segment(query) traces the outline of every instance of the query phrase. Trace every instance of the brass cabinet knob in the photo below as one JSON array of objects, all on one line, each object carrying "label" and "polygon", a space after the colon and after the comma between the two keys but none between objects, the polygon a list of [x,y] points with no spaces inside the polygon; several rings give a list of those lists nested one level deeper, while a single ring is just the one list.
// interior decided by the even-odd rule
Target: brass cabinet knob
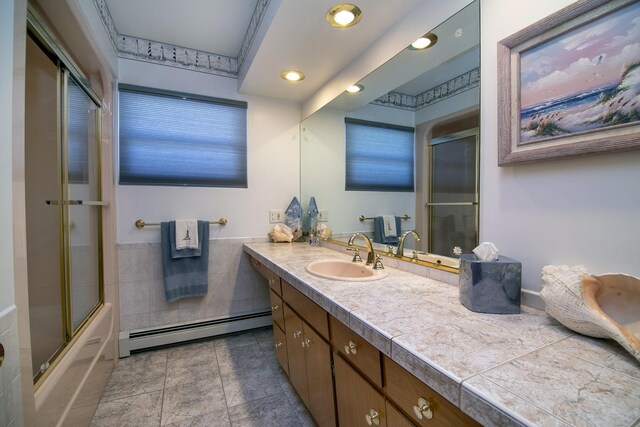
[{"label": "brass cabinet knob", "polygon": [[293,333],[293,338],[298,338],[302,335],[302,331],[298,330]]},{"label": "brass cabinet knob", "polygon": [[350,340],[348,344],[344,346],[345,352],[348,356],[350,354],[354,355],[357,355],[357,345],[354,341]]},{"label": "brass cabinet knob", "polygon": [[431,409],[430,404],[426,399],[422,397],[418,399],[418,404],[413,406],[414,412],[417,418],[421,420],[424,418],[428,419],[432,419],[433,413]]},{"label": "brass cabinet knob", "polygon": [[276,280],[275,278],[271,278],[268,280],[268,284],[271,286],[272,286],[276,284]]},{"label": "brass cabinet knob", "polygon": [[279,305],[275,304],[277,305],[271,306],[272,311],[275,311],[279,309]]},{"label": "brass cabinet knob", "polygon": [[376,410],[372,409],[370,409],[369,413],[365,415],[365,418],[368,425],[379,425],[380,423],[380,415]]},{"label": "brass cabinet knob", "polygon": [[312,342],[311,339],[307,338],[306,337],[303,341],[303,347],[309,348]]},{"label": "brass cabinet knob", "polygon": [[283,343],[282,345],[282,342],[279,342],[275,344],[275,349],[277,349],[281,347],[282,347]]}]

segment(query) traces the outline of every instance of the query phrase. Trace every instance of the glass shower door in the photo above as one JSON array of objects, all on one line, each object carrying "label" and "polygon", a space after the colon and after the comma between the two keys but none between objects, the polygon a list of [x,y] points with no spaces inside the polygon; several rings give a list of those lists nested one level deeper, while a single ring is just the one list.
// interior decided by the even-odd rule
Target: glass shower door
[{"label": "glass shower door", "polygon": [[29,36],[26,44],[25,107],[25,182],[28,285],[33,373],[36,378],[48,368],[50,362],[66,343],[66,333],[63,326],[64,312],[64,270],[61,263],[62,257],[63,237],[61,230],[63,211],[61,200],[60,170],[61,158],[58,114],[59,110],[58,67]]},{"label": "glass shower door", "polygon": [[101,223],[100,210],[102,205],[100,193],[99,134],[99,108],[67,72],[65,72],[66,90],[66,112],[65,153],[66,161],[65,182],[67,214],[68,241],[67,250],[68,268],[71,292],[69,305],[71,313],[71,322],[70,329],[75,332],[101,301],[101,273],[100,269],[101,249]]},{"label": "glass shower door", "polygon": [[25,183],[29,312],[34,383],[43,378],[58,356],[80,331],[86,322],[103,301],[101,237],[101,207],[106,204],[101,201],[100,160],[100,102],[87,84],[82,84],[41,36],[30,31],[27,40],[25,94]]},{"label": "glass shower door", "polygon": [[431,184],[430,199],[427,205],[430,220],[429,241],[429,252],[452,256],[454,247],[460,247],[464,253],[470,253],[477,244],[478,233],[478,132],[477,129],[434,138],[430,146],[431,168]]}]

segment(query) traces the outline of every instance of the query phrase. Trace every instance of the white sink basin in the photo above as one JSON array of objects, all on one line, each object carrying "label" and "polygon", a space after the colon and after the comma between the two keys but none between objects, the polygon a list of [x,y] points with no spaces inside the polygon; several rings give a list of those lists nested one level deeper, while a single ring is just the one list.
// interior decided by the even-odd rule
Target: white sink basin
[{"label": "white sink basin", "polygon": [[305,267],[306,271],[316,276],[333,280],[348,281],[368,281],[377,280],[386,277],[389,273],[385,270],[374,270],[369,266],[367,266],[363,263],[355,263],[348,261],[336,259],[326,259],[312,262]]}]

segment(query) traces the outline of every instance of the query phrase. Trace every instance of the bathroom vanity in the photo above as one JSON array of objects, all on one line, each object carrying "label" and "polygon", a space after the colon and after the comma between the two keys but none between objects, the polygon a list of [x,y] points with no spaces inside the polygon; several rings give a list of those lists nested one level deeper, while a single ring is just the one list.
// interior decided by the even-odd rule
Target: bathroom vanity
[{"label": "bathroom vanity", "polygon": [[346,253],[302,244],[245,243],[253,267],[268,280],[270,288],[275,354],[293,386],[319,426],[377,425],[382,426],[547,425],[609,425],[632,426],[640,420],[640,364],[613,342],[592,339],[573,334],[543,312],[525,307],[518,315],[490,315],[471,312],[458,303],[458,287],[399,269],[387,267],[388,275],[377,280],[357,282],[330,280],[309,274],[304,266],[319,259],[351,259]]}]

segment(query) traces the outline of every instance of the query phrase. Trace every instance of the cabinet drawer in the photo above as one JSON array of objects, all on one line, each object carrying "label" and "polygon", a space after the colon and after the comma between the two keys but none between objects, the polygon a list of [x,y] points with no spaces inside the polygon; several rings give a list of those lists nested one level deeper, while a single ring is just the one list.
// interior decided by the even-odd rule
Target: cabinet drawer
[{"label": "cabinet drawer", "polygon": [[276,323],[273,323],[274,347],[276,356],[278,361],[282,368],[288,375],[289,373],[286,338],[285,334]]},{"label": "cabinet drawer", "polygon": [[284,309],[283,305],[282,298],[276,294],[272,289],[270,292],[270,299],[272,316],[273,320],[280,328],[284,330],[285,325],[284,320]]},{"label": "cabinet drawer", "polygon": [[375,385],[382,389],[382,378],[380,352],[363,338],[351,330],[341,322],[330,315],[331,342],[335,350],[341,354],[345,359],[349,361],[359,370]]},{"label": "cabinet drawer", "polygon": [[296,289],[290,284],[283,280],[282,281],[282,292],[283,300],[294,310],[304,318],[305,322],[312,326],[322,337],[329,341],[329,332],[327,312]]},{"label": "cabinet drawer", "polygon": [[277,295],[282,295],[280,280],[278,275],[255,258],[250,257],[250,263],[254,269],[256,269],[261,275],[267,279],[270,287]]},{"label": "cabinet drawer", "polygon": [[[389,358],[384,355],[385,390],[390,399],[402,410],[411,417],[412,421],[420,426],[478,426],[478,424],[454,405]],[[421,404],[425,410],[420,410]]]}]

